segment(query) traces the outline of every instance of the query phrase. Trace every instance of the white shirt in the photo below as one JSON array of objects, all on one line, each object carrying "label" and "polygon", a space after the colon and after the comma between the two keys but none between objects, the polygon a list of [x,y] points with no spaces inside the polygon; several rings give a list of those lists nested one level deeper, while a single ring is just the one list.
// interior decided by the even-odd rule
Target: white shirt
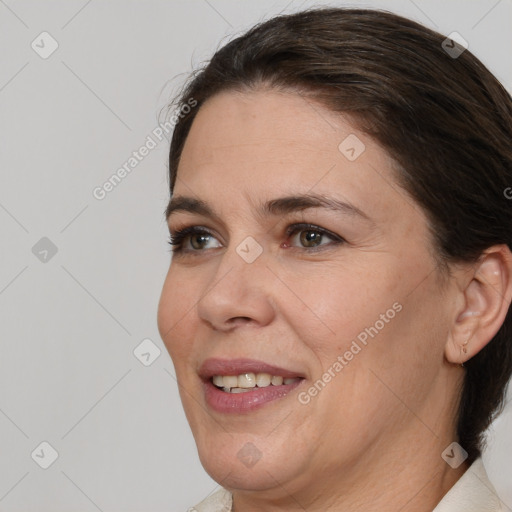
[{"label": "white shirt", "polygon": [[[442,499],[432,512],[504,512],[505,510],[494,488],[489,480],[481,458],[477,458],[474,462]],[[190,512],[231,512],[232,506],[232,498],[231,493],[224,489],[221,489],[210,496],[194,507],[189,509]]]}]

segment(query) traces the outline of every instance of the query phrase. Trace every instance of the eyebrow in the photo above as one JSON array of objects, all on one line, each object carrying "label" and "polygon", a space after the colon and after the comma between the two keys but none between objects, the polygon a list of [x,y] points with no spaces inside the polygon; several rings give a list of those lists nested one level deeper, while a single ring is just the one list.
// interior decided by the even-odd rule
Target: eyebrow
[{"label": "eyebrow", "polygon": [[[371,218],[360,209],[348,202],[317,194],[308,193],[308,194],[288,196],[273,199],[266,202],[259,207],[258,214],[261,216],[269,215],[276,216],[300,211],[311,208],[323,208],[333,210],[350,216],[359,217],[367,221],[373,222]],[[166,209],[165,214],[167,221],[173,213],[180,211],[197,214],[220,221],[220,217],[205,201],[191,197],[185,196],[174,196],[170,201]]]}]

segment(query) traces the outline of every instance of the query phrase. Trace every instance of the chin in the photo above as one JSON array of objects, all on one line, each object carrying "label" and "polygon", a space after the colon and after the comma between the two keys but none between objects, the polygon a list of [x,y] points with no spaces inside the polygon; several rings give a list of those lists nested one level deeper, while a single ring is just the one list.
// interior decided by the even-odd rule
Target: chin
[{"label": "chin", "polygon": [[283,451],[283,447],[292,445],[275,438],[273,442],[264,436],[258,437],[253,435],[224,433],[205,439],[196,439],[200,460],[205,470],[219,485],[232,491],[237,490],[260,491],[274,488],[294,477],[291,470],[295,473],[301,467],[300,456],[295,447],[290,453]]}]

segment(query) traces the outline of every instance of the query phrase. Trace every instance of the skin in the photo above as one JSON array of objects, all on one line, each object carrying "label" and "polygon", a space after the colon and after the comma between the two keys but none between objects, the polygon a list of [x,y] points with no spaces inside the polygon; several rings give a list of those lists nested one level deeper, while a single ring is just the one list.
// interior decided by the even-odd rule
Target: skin
[{"label": "skin", "polygon": [[[185,252],[175,253],[161,295],[158,314],[159,331],[174,363],[181,396],[204,469],[234,496],[234,511],[278,510],[339,511],[430,511],[468,467],[465,462],[454,470],[440,457],[444,449],[457,438],[455,427],[458,396],[465,370],[458,364],[472,357],[494,336],[503,321],[512,295],[510,281],[512,265],[509,250],[499,245],[488,250],[477,264],[452,266],[450,277],[442,274],[433,256],[432,241],[425,214],[396,182],[391,157],[349,120],[297,95],[261,88],[248,92],[223,92],[208,100],[199,111],[187,139],[179,167],[174,197],[184,195],[202,199],[218,214],[218,219],[183,211],[174,212],[168,220],[171,232],[191,224],[206,227],[212,236],[202,245],[189,237],[184,243]],[[210,357],[255,359],[302,372],[306,378],[290,395],[247,414],[220,414],[208,408],[197,372],[202,362]],[[281,215],[259,214],[258,205],[278,197],[311,192],[347,201],[364,212],[370,220],[321,207]],[[358,334],[374,324],[397,302],[403,307],[306,406],[298,401],[298,395],[317,381],[349,347]],[[288,237],[285,228],[300,221],[314,224],[337,234],[346,241],[337,245],[325,234],[317,251],[301,244],[300,232]],[[364,143],[366,150],[351,163],[337,147],[351,133]],[[249,264],[235,250],[248,235],[255,239],[264,252]],[[262,455],[255,465],[247,468],[236,454],[250,441]]]}]

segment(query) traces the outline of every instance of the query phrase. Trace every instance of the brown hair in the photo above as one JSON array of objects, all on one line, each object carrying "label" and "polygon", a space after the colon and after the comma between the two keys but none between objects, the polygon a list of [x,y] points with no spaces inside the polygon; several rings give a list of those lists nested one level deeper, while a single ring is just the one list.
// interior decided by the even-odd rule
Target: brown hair
[{"label": "brown hair", "polygon": [[[475,56],[466,50],[455,58],[446,51],[445,37],[417,23],[388,12],[377,10],[334,8],[317,8],[289,15],[278,16],[258,25],[218,50],[204,68],[191,78],[176,101],[180,110],[192,97],[198,104],[175,126],[170,147],[169,162],[170,191],[172,195],[182,150],[196,114],[203,103],[217,93],[228,90],[244,91],[263,86],[296,92],[319,102],[333,111],[347,114],[367,133],[382,145],[397,163],[397,180],[425,211],[429,219],[435,253],[441,269],[447,271],[449,262],[474,262],[485,249],[495,244],[512,245],[512,209],[503,192],[512,185],[512,99],[500,83]],[[457,430],[460,444],[469,453],[469,463],[481,454],[485,431],[502,407],[508,380],[512,372],[512,314],[509,308],[505,322],[492,341],[465,364],[466,372],[459,405]]]}]

